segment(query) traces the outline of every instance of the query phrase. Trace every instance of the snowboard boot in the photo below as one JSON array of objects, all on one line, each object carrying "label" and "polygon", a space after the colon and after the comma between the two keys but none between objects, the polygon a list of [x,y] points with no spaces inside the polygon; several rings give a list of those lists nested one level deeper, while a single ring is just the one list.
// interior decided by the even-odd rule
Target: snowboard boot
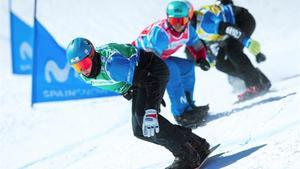
[{"label": "snowboard boot", "polygon": [[192,94],[191,96],[190,92],[185,91],[185,93],[187,100],[188,103],[191,108],[194,109],[198,110],[200,112],[208,112],[209,108],[209,107],[208,105],[202,106],[197,106],[196,107],[195,102],[192,98]]},{"label": "snowboard boot", "polygon": [[192,108],[194,109],[184,111],[184,113],[183,114],[179,116],[175,116],[175,119],[178,124],[184,127],[188,127],[189,128],[194,129],[201,125],[203,125],[205,117],[207,116],[209,108],[207,104],[206,106],[199,106]]},{"label": "snowboard boot", "polygon": [[256,72],[259,79],[259,83],[253,86],[246,88],[246,91],[238,96],[238,100],[241,101],[247,100],[264,94],[268,92],[271,87],[271,83],[269,79],[257,68],[256,67]]},{"label": "snowboard boot", "polygon": [[260,71],[260,69],[256,68],[256,70],[259,76],[259,84],[261,88],[262,91],[267,92],[271,87],[271,81],[267,78],[265,74]]},{"label": "snowboard boot", "polygon": [[209,151],[210,145],[205,139],[200,137],[193,133],[192,133],[191,137],[190,142],[193,147],[198,153],[200,157],[201,161],[202,162],[210,153],[210,149]]},{"label": "snowboard boot", "polygon": [[192,98],[192,96],[190,92],[185,91],[185,96],[186,94],[187,101],[190,107],[195,110],[201,112],[199,113],[203,113],[204,116],[206,116],[209,109],[209,105],[199,106],[197,106],[196,107],[195,102]]},{"label": "snowboard boot", "polygon": [[198,153],[197,152],[189,142],[186,143],[180,147],[180,153],[176,155],[175,154],[175,159],[171,165],[166,168],[167,169],[193,169],[197,167],[201,164],[201,159]]},{"label": "snowboard boot", "polygon": [[198,112],[200,117],[197,124],[197,127],[205,125],[206,117],[207,119],[209,109],[209,105],[197,106],[194,105],[193,109]]},{"label": "snowboard boot", "polygon": [[193,129],[197,127],[197,122],[198,124],[199,118],[197,112],[193,111],[185,111],[184,113],[179,116],[174,116],[175,120],[176,120],[177,124],[181,125],[181,126]]},{"label": "snowboard boot", "polygon": [[197,111],[201,114],[202,114],[202,115],[204,118],[207,114],[209,110],[209,105],[199,106],[195,106],[194,104],[193,109]]},{"label": "snowboard boot", "polygon": [[265,90],[261,87],[259,86],[261,85],[256,85],[258,86],[253,86],[246,88],[246,91],[238,95],[238,99],[239,101],[243,101],[251,99],[264,94],[268,91],[266,90]]},{"label": "snowboard boot", "polygon": [[177,123],[182,126],[185,127],[189,128],[194,129],[201,125],[203,125],[205,117],[206,117],[208,113],[209,107],[208,105],[202,106],[196,106],[193,101],[192,96],[189,92],[186,91],[185,93],[189,106],[188,108],[190,109],[186,109],[180,116],[176,116],[174,117]]}]

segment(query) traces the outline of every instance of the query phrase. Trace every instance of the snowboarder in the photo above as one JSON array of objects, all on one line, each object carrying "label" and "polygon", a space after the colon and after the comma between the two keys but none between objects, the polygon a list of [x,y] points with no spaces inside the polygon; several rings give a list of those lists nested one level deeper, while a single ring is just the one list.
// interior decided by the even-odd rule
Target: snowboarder
[{"label": "snowboarder", "polygon": [[69,63],[71,64],[75,71],[79,73],[82,80],[90,85],[122,94],[128,99],[132,98],[132,128],[134,134],[137,138],[163,146],[169,150],[176,157],[174,162],[168,169],[194,168],[198,166],[209,152],[209,143],[204,139],[192,133],[191,129],[170,123],[167,119],[160,115],[160,104],[162,100],[169,77],[169,72],[167,67],[163,60],[151,52],[147,52],[143,50],[139,50],[130,44],[122,44],[112,43],[101,46],[95,49],[92,43],[88,39],[82,38],[76,38],[70,42],[67,48],[66,56]]},{"label": "snowboarder", "polygon": [[[193,12],[194,14],[191,20],[193,26],[196,30],[201,39],[203,39],[208,49],[208,55],[215,57],[215,65],[217,69],[232,76],[242,79],[246,86],[246,90],[237,96],[240,101],[255,97],[268,91],[271,86],[270,80],[257,68],[255,68],[243,50],[245,46],[249,51],[252,54],[256,57],[256,61],[259,63],[266,60],[265,54],[261,54],[260,43],[252,38],[251,36],[255,29],[256,23],[254,17],[245,8],[234,5],[232,0],[220,0],[215,4],[201,7],[200,9]],[[188,50],[186,50],[187,54],[190,55]]]},{"label": "snowboarder", "polygon": [[[207,115],[208,109],[208,105],[204,106],[196,106],[193,99],[195,79],[195,63],[203,70],[207,71],[210,67],[210,66],[206,59],[206,51],[205,47],[197,35],[194,28],[189,24],[189,9],[186,3],[180,0],[176,0],[170,2],[167,6],[167,18],[154,23],[144,29],[136,40],[132,44],[138,48],[153,52],[164,60],[169,69],[170,75],[170,79],[167,85],[167,90],[171,103],[171,111],[177,123],[183,126],[194,128],[201,125],[203,118]],[[185,44],[193,55],[195,62],[188,59],[170,56],[174,53]]]}]

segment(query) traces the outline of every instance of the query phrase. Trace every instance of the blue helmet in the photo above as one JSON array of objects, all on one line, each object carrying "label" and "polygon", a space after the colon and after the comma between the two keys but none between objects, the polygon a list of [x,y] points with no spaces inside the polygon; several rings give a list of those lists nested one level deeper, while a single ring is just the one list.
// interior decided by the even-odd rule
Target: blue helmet
[{"label": "blue helmet", "polygon": [[178,18],[188,17],[189,15],[189,6],[185,2],[181,0],[182,1],[178,0],[174,0],[176,1],[171,1],[167,6],[167,11],[166,9],[167,15],[167,17],[171,17]]},{"label": "blue helmet", "polygon": [[78,37],[71,41],[67,48],[66,55],[67,59],[70,64],[74,64],[82,60],[86,57],[90,55],[94,50],[94,48],[92,44],[89,40],[84,38]]}]

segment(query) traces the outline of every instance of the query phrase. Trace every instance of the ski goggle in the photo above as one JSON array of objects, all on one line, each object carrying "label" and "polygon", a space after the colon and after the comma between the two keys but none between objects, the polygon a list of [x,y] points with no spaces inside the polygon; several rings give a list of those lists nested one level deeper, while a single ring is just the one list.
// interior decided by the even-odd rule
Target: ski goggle
[{"label": "ski goggle", "polygon": [[173,26],[177,26],[178,24],[182,26],[186,25],[188,23],[189,19],[188,17],[184,17],[180,18],[169,17],[168,20],[169,24],[171,24]]},{"label": "ski goggle", "polygon": [[92,61],[91,57],[88,56],[86,57],[82,60],[72,65],[72,66],[76,72],[80,73],[81,71],[86,70],[92,65]]}]

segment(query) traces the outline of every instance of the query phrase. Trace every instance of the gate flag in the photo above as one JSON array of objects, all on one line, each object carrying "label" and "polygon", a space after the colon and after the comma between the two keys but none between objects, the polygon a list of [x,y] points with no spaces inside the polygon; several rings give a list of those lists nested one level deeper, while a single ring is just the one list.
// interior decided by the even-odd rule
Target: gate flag
[{"label": "gate flag", "polygon": [[33,43],[33,33],[34,31],[32,27],[31,27],[14,14],[10,8],[10,19],[11,41],[12,63],[13,74],[31,74],[32,70],[32,65],[33,47],[32,49]]},{"label": "gate flag", "polygon": [[65,49],[60,46],[51,35],[39,21],[35,17],[34,22],[35,35],[34,42],[34,52],[32,80],[32,104],[39,102],[60,101],[65,100],[78,99],[98,97],[111,96],[118,95],[118,94],[104,90],[89,86],[82,81],[76,78],[80,78],[67,61],[65,54],[66,53]]}]

